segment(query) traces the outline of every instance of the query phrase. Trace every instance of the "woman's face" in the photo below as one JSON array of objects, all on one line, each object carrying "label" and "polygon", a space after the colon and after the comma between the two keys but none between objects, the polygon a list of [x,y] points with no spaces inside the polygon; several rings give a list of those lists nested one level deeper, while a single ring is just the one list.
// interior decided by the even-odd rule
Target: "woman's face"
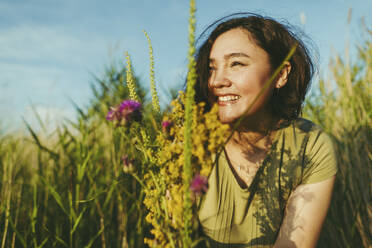
[{"label": "woman's face", "polygon": [[[210,77],[208,83],[209,89],[217,98],[217,102],[219,106],[219,116],[222,123],[230,123],[236,120],[244,114],[271,76],[271,68],[268,54],[253,41],[248,32],[237,27],[222,34],[215,40],[210,53]],[[267,111],[267,104],[273,87],[272,86],[267,89],[250,110],[247,114],[247,117],[259,117]]]}]

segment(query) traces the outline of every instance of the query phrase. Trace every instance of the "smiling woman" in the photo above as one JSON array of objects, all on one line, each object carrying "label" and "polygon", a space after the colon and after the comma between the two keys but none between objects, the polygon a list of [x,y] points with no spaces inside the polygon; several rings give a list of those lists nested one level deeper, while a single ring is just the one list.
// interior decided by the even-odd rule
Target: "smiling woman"
[{"label": "smiling woman", "polygon": [[[209,36],[200,46],[197,56],[197,67],[196,102],[205,101],[209,109],[214,103],[218,104],[220,121],[229,124],[233,133],[224,150],[217,158],[209,179],[209,188],[199,204],[199,221],[210,245],[216,247],[315,247],[330,202],[337,166],[332,144],[329,137],[317,126],[311,122],[300,117],[303,102],[311,80],[314,69],[310,55],[305,45],[287,27],[272,19],[252,14],[235,14],[221,19],[211,25],[201,36],[212,30]],[[280,64],[282,68],[269,87],[265,87]],[[297,48],[289,60],[285,59],[293,47]]]},{"label": "smiling woman", "polygon": [[254,106],[250,110],[247,114],[248,107],[252,104],[255,97],[264,87],[265,83],[269,80],[271,72],[271,68],[268,54],[263,49],[256,45],[254,41],[249,37],[249,33],[243,29],[237,28],[228,31],[220,35],[213,44],[210,54],[210,69],[209,86],[214,96],[218,97],[217,102],[219,106],[219,115],[222,122],[232,122],[244,114],[251,116],[258,114],[264,110],[266,102],[272,89],[268,89]]}]

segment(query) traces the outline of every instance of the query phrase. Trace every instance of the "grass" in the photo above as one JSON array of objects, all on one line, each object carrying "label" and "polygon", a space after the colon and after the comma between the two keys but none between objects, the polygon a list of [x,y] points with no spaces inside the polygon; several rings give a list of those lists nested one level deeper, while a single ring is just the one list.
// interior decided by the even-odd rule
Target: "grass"
[{"label": "grass", "polygon": [[[122,173],[120,158],[129,143],[118,139],[119,135],[112,130],[104,119],[101,112],[94,112],[95,108],[103,111],[107,98],[116,99],[128,93],[120,88],[122,72],[108,70],[107,77],[97,83],[104,89],[110,89],[100,93],[92,103],[91,109],[81,111],[79,121],[62,127],[47,135],[42,133],[38,134],[29,129],[32,135],[20,135],[10,134],[0,138],[0,166],[2,177],[0,183],[0,219],[2,247],[96,247],[98,243],[102,247],[143,247],[143,236],[145,229],[139,186],[131,177]],[[115,97],[109,95],[115,91]]]},{"label": "grass", "polygon": [[347,49],[345,58],[337,56],[330,62],[329,72],[332,76],[327,80],[321,79],[319,83],[320,87],[320,92],[308,101],[304,111],[306,117],[319,124],[333,139],[338,160],[339,172],[336,177],[335,188],[332,203],[319,242],[319,247],[370,247],[372,243],[372,137],[372,103],[371,99],[372,93],[372,43],[370,39],[358,48],[358,56],[353,64],[349,61]]}]

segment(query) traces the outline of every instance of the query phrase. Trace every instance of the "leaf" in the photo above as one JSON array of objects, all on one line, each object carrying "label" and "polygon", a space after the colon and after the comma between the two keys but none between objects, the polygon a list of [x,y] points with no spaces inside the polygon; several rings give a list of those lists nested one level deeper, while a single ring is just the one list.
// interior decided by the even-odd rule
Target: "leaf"
[{"label": "leaf", "polygon": [[25,241],[19,232],[16,228],[14,223],[13,222],[11,218],[9,218],[9,222],[12,228],[16,234],[16,235],[20,241],[23,246],[23,247],[27,247],[27,245]]},{"label": "leaf", "polygon": [[92,153],[91,152],[90,150],[88,153],[88,154],[85,159],[82,165],[80,166],[78,166],[77,181],[80,182],[81,182],[82,178],[83,178],[85,173],[85,169],[87,165]]},{"label": "leaf", "polygon": [[102,227],[94,237],[89,241],[88,245],[85,246],[85,248],[89,248],[92,247],[92,246],[94,242],[98,237],[104,230],[104,227]]},{"label": "leaf", "polygon": [[45,245],[48,240],[48,236],[47,239],[46,237],[40,245],[39,248],[41,248]]},{"label": "leaf", "polygon": [[74,224],[74,225],[71,231],[70,232],[71,235],[75,232],[77,228],[84,213],[86,209],[86,206],[81,213],[79,215],[75,223]]},{"label": "leaf", "polygon": [[55,200],[60,207],[67,216],[69,216],[69,215],[64,206],[62,202],[62,201],[61,197],[51,185],[50,186],[42,176],[41,179],[42,181],[49,190]]},{"label": "leaf", "polygon": [[24,123],[25,123],[26,127],[31,134],[35,142],[40,149],[47,152],[55,159],[59,159],[59,154],[56,153],[52,151],[46,147],[42,145],[37,135],[25,119],[23,119]]},{"label": "leaf", "polygon": [[78,105],[75,101],[70,98],[71,99],[69,99],[71,103],[79,114],[84,120],[87,120],[88,117],[87,116],[84,112]]},{"label": "leaf", "polygon": [[68,247],[67,243],[62,240],[62,239],[57,236],[55,236],[56,240],[66,247]]}]

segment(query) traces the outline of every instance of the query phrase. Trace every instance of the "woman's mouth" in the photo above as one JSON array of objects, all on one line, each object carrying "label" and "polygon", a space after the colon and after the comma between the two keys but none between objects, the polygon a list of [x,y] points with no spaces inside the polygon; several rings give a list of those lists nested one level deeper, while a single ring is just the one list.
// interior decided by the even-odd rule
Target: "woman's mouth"
[{"label": "woman's mouth", "polygon": [[218,104],[223,106],[225,105],[229,105],[234,103],[241,97],[237,95],[226,95],[224,96],[219,96],[218,99]]}]

